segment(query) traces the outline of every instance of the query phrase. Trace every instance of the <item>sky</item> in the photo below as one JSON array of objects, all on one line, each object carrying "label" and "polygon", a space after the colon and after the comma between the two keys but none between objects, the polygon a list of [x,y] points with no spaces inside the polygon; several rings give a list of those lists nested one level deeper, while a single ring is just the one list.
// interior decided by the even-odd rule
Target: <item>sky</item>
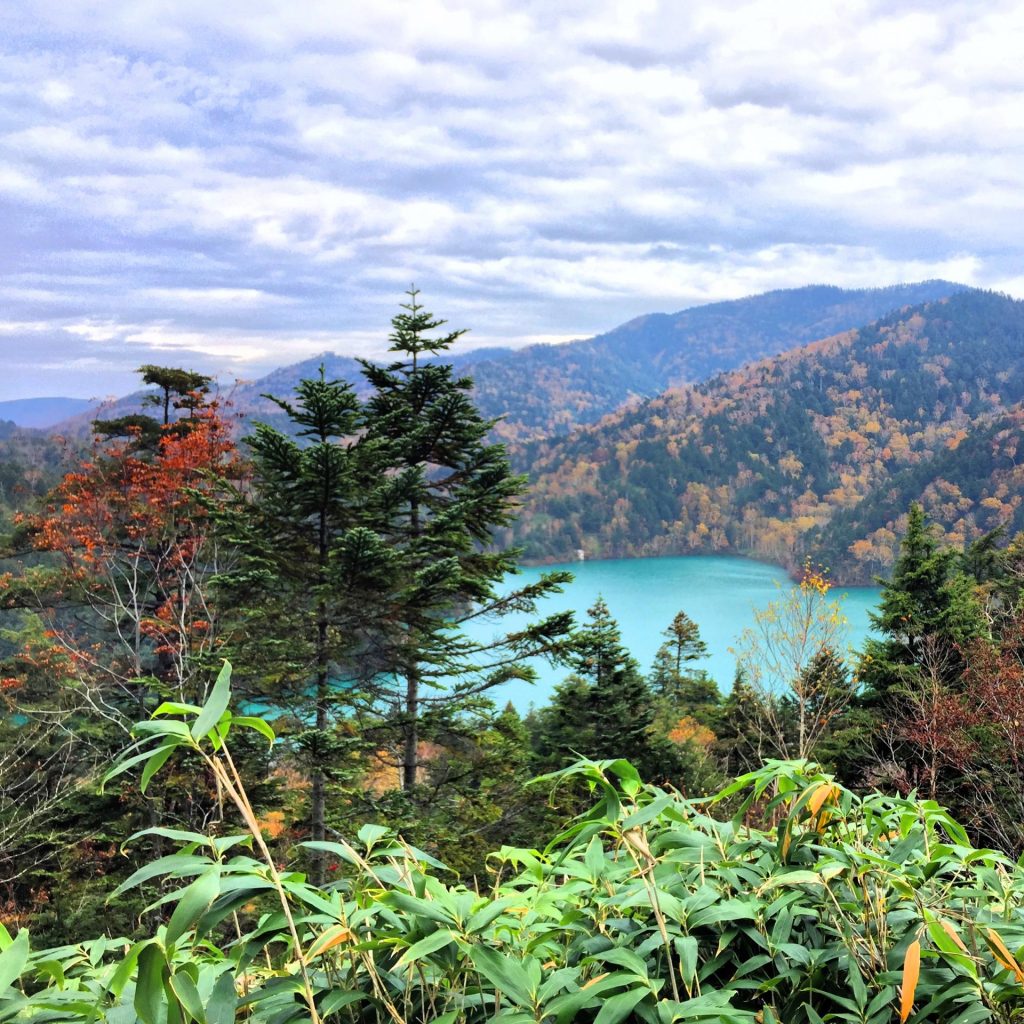
[{"label": "sky", "polygon": [[860,287],[940,277],[1024,296],[1024,3],[921,3],[818,0],[816,4],[714,0],[474,0],[332,0],[217,2],[206,0],[17,0],[0,6],[0,400],[37,395],[99,397],[133,390],[140,363],[173,364],[244,380],[325,350],[373,356],[384,351],[390,319],[412,281],[428,309],[469,330],[466,346],[558,341],[597,334],[638,315],[815,282]]}]

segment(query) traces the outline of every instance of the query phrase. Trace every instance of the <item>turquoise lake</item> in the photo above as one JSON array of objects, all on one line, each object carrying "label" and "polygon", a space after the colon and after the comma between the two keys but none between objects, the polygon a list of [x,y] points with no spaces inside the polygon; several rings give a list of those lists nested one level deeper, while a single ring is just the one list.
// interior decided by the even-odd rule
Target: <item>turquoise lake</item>
[{"label": "turquoise lake", "polygon": [[[662,633],[679,610],[685,611],[698,625],[711,656],[694,666],[706,669],[725,692],[730,688],[736,664],[729,650],[746,627],[753,625],[754,608],[762,608],[793,585],[784,571],[774,566],[742,558],[725,556],[686,556],[580,562],[567,565],[525,568],[514,580],[519,585],[537,579],[543,571],[566,568],[575,574],[575,581],[540,606],[543,614],[569,609],[577,611],[577,622],[585,621],[586,611],[600,594],[620,625],[623,641],[646,673],[663,638]],[[538,663],[539,681],[532,685],[513,681],[491,692],[499,704],[509,700],[522,712],[545,702],[556,684],[566,677],[567,671]],[[836,588],[832,593],[840,599],[848,624],[847,645],[858,648],[870,631],[868,613],[876,608],[880,592],[877,588]],[[477,623],[467,632],[475,639],[490,639],[527,622],[526,616],[508,616],[499,622]]]}]

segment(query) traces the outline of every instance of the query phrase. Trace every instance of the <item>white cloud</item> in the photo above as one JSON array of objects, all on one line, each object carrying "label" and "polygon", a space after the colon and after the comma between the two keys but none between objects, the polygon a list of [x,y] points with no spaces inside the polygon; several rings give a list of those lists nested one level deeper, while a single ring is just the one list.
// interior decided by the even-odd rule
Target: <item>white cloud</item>
[{"label": "white cloud", "polygon": [[385,0],[360,6],[319,0],[301,6],[254,0],[244,10],[195,0],[111,0],[99,9],[83,0],[36,0],[0,10],[6,53],[0,68],[6,275],[1,292],[10,322],[46,325],[65,348],[104,345],[104,366],[132,365],[141,345],[208,360],[203,367],[265,366],[329,347],[374,352],[406,281],[417,280],[433,309],[474,326],[473,342],[586,336],[644,312],[819,280],[858,286],[942,275],[1019,292],[1024,198],[1024,7],[1006,0],[984,5],[830,0],[808,7],[762,0],[541,3],[537,0]]}]

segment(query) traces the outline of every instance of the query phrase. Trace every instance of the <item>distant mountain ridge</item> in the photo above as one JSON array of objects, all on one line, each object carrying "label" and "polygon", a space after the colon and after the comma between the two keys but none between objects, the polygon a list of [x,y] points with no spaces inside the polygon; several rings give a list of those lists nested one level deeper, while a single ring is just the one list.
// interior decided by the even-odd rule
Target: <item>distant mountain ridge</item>
[{"label": "distant mountain ridge", "polygon": [[64,397],[41,397],[0,401],[0,421],[10,421],[21,427],[35,429],[46,429],[96,407],[100,404],[92,400]]},{"label": "distant mountain ridge", "polygon": [[825,284],[778,290],[746,298],[697,306],[672,314],[656,313],[636,318],[606,333],[587,340],[558,345],[534,345],[497,360],[477,359],[465,367],[475,379],[477,401],[487,416],[505,416],[497,435],[512,441],[532,440],[566,433],[579,424],[592,423],[629,402],[659,394],[670,387],[701,381],[715,374],[872,321],[902,307],[944,298],[966,287],[947,281],[931,281],[873,289],[848,290]]},{"label": "distant mountain ridge", "polygon": [[[556,345],[541,344],[519,349],[454,350],[448,354],[459,371],[473,378],[475,400],[486,418],[501,419],[494,430],[497,438],[517,443],[567,434],[581,424],[592,423],[628,403],[658,394],[672,386],[702,380],[714,374],[874,320],[902,307],[946,297],[965,288],[952,282],[935,280],[875,289],[848,290],[826,285],[809,286],[695,307],[673,314],[655,313],[635,319],[594,338]],[[254,382],[240,384],[228,393],[235,412],[245,418],[283,424],[283,414],[264,394],[289,398],[300,379],[316,376],[322,364],[328,378],[349,380],[360,394],[365,390],[358,360],[328,352],[276,370]],[[103,411],[107,417],[133,411],[139,399],[132,395]]]},{"label": "distant mountain ridge", "polygon": [[1024,529],[1024,468],[1015,462],[1024,414],[1024,303],[991,293],[963,291],[943,300],[901,310],[874,323],[720,375],[700,385],[676,389],[576,431],[571,437],[531,446],[533,485],[517,532],[529,558],[562,561],[583,548],[592,558],[722,551],[751,554],[795,568],[807,554],[825,560],[845,583],[865,583],[890,565],[909,502],[920,499],[953,544],[962,544],[1001,524]]}]

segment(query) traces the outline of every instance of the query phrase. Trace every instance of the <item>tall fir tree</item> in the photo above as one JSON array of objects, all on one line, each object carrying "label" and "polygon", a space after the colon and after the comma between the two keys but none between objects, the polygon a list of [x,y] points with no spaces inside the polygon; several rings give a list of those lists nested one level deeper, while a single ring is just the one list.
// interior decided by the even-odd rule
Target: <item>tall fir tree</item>
[{"label": "tall fir tree", "polygon": [[952,549],[940,547],[917,502],[909,510],[906,530],[890,579],[883,582],[879,611],[871,616],[875,630],[883,636],[870,638],[865,645],[859,674],[865,686],[865,699],[869,705],[899,704],[899,692],[920,669],[926,655],[933,664],[940,659],[945,685],[955,685],[964,668],[962,649],[988,631],[980,606],[974,595],[972,580],[960,570],[958,554]]},{"label": "tall fir tree", "polygon": [[[294,403],[267,395],[287,416],[295,437],[262,423],[245,441],[251,453],[252,480],[248,493],[241,494],[221,523],[239,558],[237,570],[220,579],[235,611],[236,662],[249,671],[253,696],[295,714],[302,725],[296,739],[310,770],[310,835],[320,843],[326,836],[326,791],[339,743],[333,728],[338,712],[349,707],[355,690],[381,667],[375,660],[374,616],[380,614],[394,566],[393,554],[377,533],[363,525],[369,474],[375,472],[360,441],[361,410],[350,384],[327,380],[322,369],[319,378],[300,381]],[[313,857],[313,877],[323,877],[323,855]]]},{"label": "tall fir tree", "polygon": [[514,675],[530,675],[523,659],[555,650],[569,631],[572,616],[562,613],[484,645],[469,643],[460,625],[471,618],[534,610],[536,601],[572,578],[568,573],[548,573],[537,583],[503,594],[499,585],[517,570],[519,550],[494,546],[493,534],[513,521],[526,480],[512,473],[504,447],[487,439],[494,422],[483,418],[472,401],[472,379],[457,376],[452,365],[439,360],[464,332],[435,333],[446,324],[425,310],[414,287],[393,321],[389,350],[399,357],[384,367],[364,361],[362,370],[373,391],[366,403],[363,442],[381,472],[367,507],[373,523],[395,556],[403,579],[389,618],[390,672],[380,675],[373,692],[378,703],[389,709],[401,735],[401,773],[407,791],[416,785],[421,718],[426,710],[465,702]]}]

